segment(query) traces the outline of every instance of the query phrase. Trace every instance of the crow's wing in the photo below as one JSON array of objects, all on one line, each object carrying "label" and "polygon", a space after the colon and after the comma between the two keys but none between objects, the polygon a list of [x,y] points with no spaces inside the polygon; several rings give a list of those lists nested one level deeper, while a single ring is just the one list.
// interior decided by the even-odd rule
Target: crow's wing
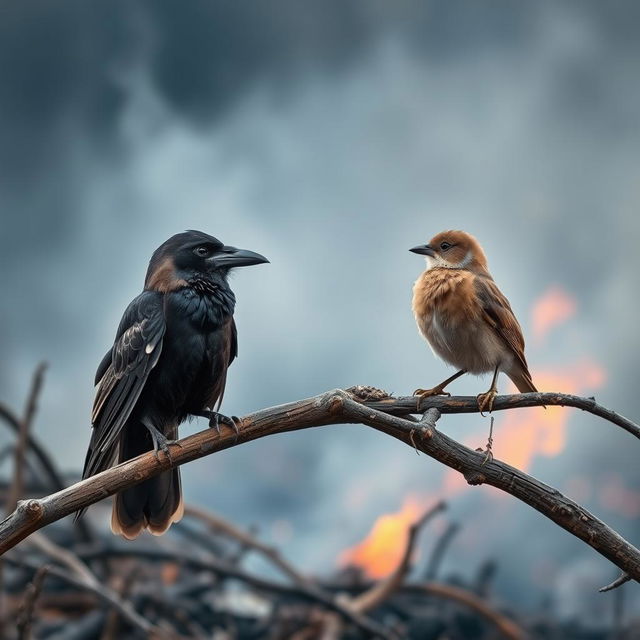
[{"label": "crow's wing", "polygon": [[123,315],[112,350],[99,365],[97,376],[97,386],[92,415],[93,432],[83,471],[83,478],[91,476],[112,464],[117,450],[118,436],[131,413],[144,387],[150,372],[157,363],[162,350],[162,342],[166,327],[163,306],[163,295],[156,292],[146,291],[133,300]]},{"label": "crow's wing", "polygon": [[230,348],[228,364],[229,366],[238,355],[237,334],[237,328],[234,320],[232,316],[231,320],[230,339]]}]

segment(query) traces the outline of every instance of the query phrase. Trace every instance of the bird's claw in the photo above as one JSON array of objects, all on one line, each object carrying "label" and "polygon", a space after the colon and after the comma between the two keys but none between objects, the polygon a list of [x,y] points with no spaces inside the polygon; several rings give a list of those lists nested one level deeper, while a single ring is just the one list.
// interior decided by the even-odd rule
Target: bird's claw
[{"label": "bird's claw", "polygon": [[439,395],[446,396],[450,396],[451,394],[445,391],[441,385],[437,385],[437,386],[430,389],[423,389],[419,388],[414,391],[413,396],[418,396],[417,408],[419,413],[421,410],[422,400],[425,398],[434,396]]},{"label": "bird's claw", "polygon": [[450,396],[451,394],[448,392],[444,391],[443,387],[437,386],[430,389],[422,389],[418,388],[413,392],[413,396],[428,397],[436,395]]},{"label": "bird's claw", "polygon": [[159,450],[161,450],[169,460],[172,465],[173,463],[173,458],[170,449],[170,445],[176,445],[181,448],[184,446],[177,440],[168,438],[159,432],[152,435],[154,447],[154,454],[158,462],[160,462]]},{"label": "bird's claw", "polygon": [[230,417],[215,411],[211,411],[206,414],[209,418],[209,428],[215,428],[219,436],[220,434],[220,424],[226,425],[232,428],[238,437],[239,431],[239,426],[238,428],[239,419],[236,415]]},{"label": "bird's claw", "polygon": [[498,394],[496,390],[490,389],[487,393],[478,394],[477,399],[478,406],[480,414],[483,416],[485,411],[491,414],[492,410],[494,401]]}]

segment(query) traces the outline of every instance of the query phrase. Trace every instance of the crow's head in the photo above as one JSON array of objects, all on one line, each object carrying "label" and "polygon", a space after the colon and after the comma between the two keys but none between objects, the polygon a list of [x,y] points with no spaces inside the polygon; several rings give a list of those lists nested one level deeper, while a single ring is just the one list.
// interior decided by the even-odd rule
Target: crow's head
[{"label": "crow's head", "polygon": [[166,292],[185,286],[190,280],[214,276],[225,277],[231,268],[270,262],[263,256],[254,252],[225,245],[214,237],[199,231],[190,230],[173,236],[156,249],[150,261],[145,281],[145,289]]}]

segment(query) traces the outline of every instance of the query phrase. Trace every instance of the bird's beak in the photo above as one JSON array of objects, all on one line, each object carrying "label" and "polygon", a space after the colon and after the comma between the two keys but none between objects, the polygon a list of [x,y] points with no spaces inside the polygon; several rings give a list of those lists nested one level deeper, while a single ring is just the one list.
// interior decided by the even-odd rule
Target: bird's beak
[{"label": "bird's beak", "polygon": [[208,260],[217,268],[222,267],[227,268],[256,265],[263,263],[270,263],[266,257],[254,252],[229,246],[225,246]]},{"label": "bird's beak", "polygon": [[422,255],[433,257],[435,256],[435,250],[431,246],[427,244],[428,245],[420,245],[410,249],[410,251],[417,254]]}]

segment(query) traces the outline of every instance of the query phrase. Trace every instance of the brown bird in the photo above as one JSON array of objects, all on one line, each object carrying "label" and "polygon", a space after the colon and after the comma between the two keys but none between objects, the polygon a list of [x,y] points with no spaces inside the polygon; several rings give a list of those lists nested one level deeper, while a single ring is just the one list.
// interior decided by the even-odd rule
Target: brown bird
[{"label": "brown bird", "polygon": [[451,395],[443,390],[451,382],[466,373],[477,374],[493,372],[491,387],[487,392],[478,395],[478,404],[480,412],[491,411],[497,392],[497,378],[500,371],[505,372],[521,392],[536,392],[524,353],[524,341],[521,328],[506,298],[498,288],[488,270],[485,254],[476,239],[466,232],[450,230],[439,233],[428,244],[415,247],[409,251],[426,256],[427,268],[414,284],[412,307],[420,333],[426,338],[435,354],[458,369],[457,373],[431,389],[417,389],[413,394],[423,397],[441,394]]}]

